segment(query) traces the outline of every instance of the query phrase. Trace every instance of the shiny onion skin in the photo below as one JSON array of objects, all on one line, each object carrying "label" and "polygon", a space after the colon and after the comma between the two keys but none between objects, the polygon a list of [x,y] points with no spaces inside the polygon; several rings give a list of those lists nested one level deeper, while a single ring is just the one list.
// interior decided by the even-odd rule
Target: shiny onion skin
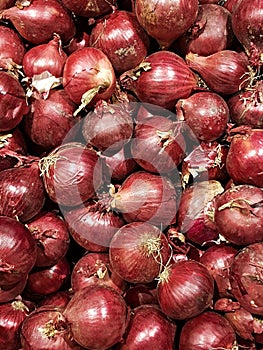
[{"label": "shiny onion skin", "polygon": [[159,282],[157,288],[157,293],[159,304],[162,310],[167,316],[177,320],[185,320],[196,316],[200,314],[208,308],[211,307],[214,290],[214,280],[208,269],[202,264],[193,260],[181,260],[165,268],[163,272],[159,276]]},{"label": "shiny onion skin", "polygon": [[69,44],[65,46],[63,46],[63,50],[65,51],[67,55],[69,55],[75,51],[76,51],[84,47],[89,47],[90,35],[84,31],[79,31],[81,32],[77,32],[74,37],[70,40]]},{"label": "shiny onion skin", "polygon": [[34,46],[26,52],[23,58],[23,68],[24,72],[27,77],[33,77],[34,75],[38,75],[46,71],[47,71],[52,75],[56,77],[61,77],[63,73],[64,64],[65,64],[67,57],[66,53],[62,50],[62,43],[60,39],[59,35],[54,35],[53,39],[52,39],[47,43]]},{"label": "shiny onion skin", "polygon": [[4,71],[0,71],[0,125],[0,132],[9,131],[15,128],[21,122],[24,115],[27,114],[29,109],[27,105],[26,100],[25,92],[22,86],[19,81],[15,76],[10,73]]},{"label": "shiny onion skin", "polygon": [[206,92],[198,92],[185,99],[180,99],[176,104],[176,114],[179,121],[184,121],[199,141],[210,142],[217,140],[225,133],[229,119],[229,109],[227,104],[223,98],[218,94],[208,91]]},{"label": "shiny onion skin", "polygon": [[199,350],[222,349],[234,349],[236,337],[235,333],[229,322],[220,314],[212,311],[208,311],[210,312],[205,312],[198,316],[186,322],[183,327],[180,335],[180,339],[179,350]]},{"label": "shiny onion skin", "polygon": [[244,53],[240,53],[232,50],[223,50],[208,56],[200,56],[196,54],[190,53],[186,55],[186,61],[189,67],[200,74],[207,86],[214,92],[220,95],[228,95],[233,94],[249,85],[249,77],[248,60]]},{"label": "shiny onion skin", "polygon": [[101,166],[99,158],[96,152],[92,149],[87,149],[84,144],[73,142],[69,142],[55,148],[45,157],[40,160],[40,170],[43,178],[46,191],[51,200],[61,205],[66,206],[73,207],[81,204],[93,196],[100,183],[100,178],[101,174],[100,167]]},{"label": "shiny onion skin", "polygon": [[115,89],[116,81],[115,73],[111,63],[107,56],[100,50],[92,47],[85,47],[70,54],[68,57],[65,64],[63,74],[63,85],[65,90],[74,103],[78,104],[82,103],[84,107],[87,105],[94,104],[101,99],[107,100],[111,97]]},{"label": "shiny onion skin", "polygon": [[70,332],[75,340],[78,343],[85,348],[96,349],[107,349],[119,342],[122,338],[128,322],[128,310],[125,302],[121,295],[114,289],[110,287],[101,285],[92,285],[75,292],[63,313],[70,328]]},{"label": "shiny onion skin", "polygon": [[253,128],[263,128],[263,81],[259,80],[251,87],[239,92],[233,96],[227,101],[230,113],[231,120],[238,125],[247,125]]},{"label": "shiny onion skin", "polygon": [[159,51],[153,53],[145,58],[145,60],[138,66],[132,70],[123,73],[120,78],[120,83],[123,88],[134,93],[140,101],[153,104],[168,109],[172,109],[179,98],[188,98],[197,86],[197,78],[194,74],[188,67],[184,60],[176,54],[170,51]]},{"label": "shiny onion skin", "polygon": [[37,215],[28,222],[27,221],[26,225],[35,241],[37,246],[37,258],[35,264],[36,267],[50,266],[56,264],[59,260],[65,256],[68,250],[70,242],[69,233],[66,226],[65,222],[58,216],[53,212],[47,212],[44,210]]},{"label": "shiny onion skin", "polygon": [[226,168],[229,175],[235,183],[240,184],[249,184],[260,187],[263,187],[263,155],[262,151],[263,145],[263,129],[253,129],[249,127],[244,126],[240,126],[239,128],[232,129],[231,133],[232,135],[230,146],[226,161]]},{"label": "shiny onion skin", "polygon": [[47,98],[37,98],[31,100],[31,105],[30,112],[24,117],[22,125],[23,129],[28,136],[35,144],[40,146],[45,150],[49,151],[57,147],[66,142],[67,139],[73,139],[77,133],[79,125],[79,117],[75,117],[73,116],[76,106],[66,93],[64,89],[58,89],[56,90],[51,90]]},{"label": "shiny onion skin", "polygon": [[229,241],[239,246],[245,245],[257,242],[262,241],[263,237],[263,208],[262,204],[263,200],[263,189],[255,186],[243,184],[243,185],[233,186],[217,197],[215,203],[215,213],[214,218],[215,224],[220,233]]},{"label": "shiny onion skin", "polygon": [[110,261],[113,271],[117,273],[124,280],[131,283],[148,283],[153,281],[158,275],[168,260],[171,254],[171,250],[166,237],[160,229],[146,222],[134,222],[123,226],[115,233],[110,243],[109,252]]},{"label": "shiny onion skin", "polygon": [[258,0],[253,0],[249,3],[245,0],[240,1],[236,5],[233,11],[232,16],[232,27],[235,35],[240,42],[244,47],[250,57],[250,62],[256,66],[261,66],[263,62],[262,56],[263,46],[263,42],[262,37],[263,33],[261,24],[263,20],[263,6],[262,1]]},{"label": "shiny onion skin", "polygon": [[167,173],[177,168],[183,159],[186,146],[184,137],[182,133],[182,124],[180,123],[174,122],[165,117],[159,116],[152,116],[154,117],[145,118],[141,121],[138,121],[135,126],[133,137],[131,141],[131,154],[135,160],[144,170],[155,173]]},{"label": "shiny onion skin", "polygon": [[4,20],[9,20],[13,25],[22,37],[32,44],[37,45],[47,43],[52,37],[54,33],[59,34],[64,44],[67,42],[75,35],[75,25],[70,15],[58,0],[34,0],[24,6],[17,5],[7,9],[0,13],[0,18]]},{"label": "shiny onion skin", "polygon": [[21,345],[20,338],[20,329],[23,322],[25,318],[29,315],[31,311],[25,303],[21,300],[18,299],[11,302],[0,304],[0,348],[7,350],[12,350],[19,349]]},{"label": "shiny onion skin", "polygon": [[56,350],[80,350],[83,348],[77,344],[72,338],[69,332],[69,328],[65,319],[63,315],[63,309],[52,306],[43,306],[39,307],[26,318],[22,324],[20,335],[22,347],[23,350],[30,350],[34,349],[43,350],[49,349]]},{"label": "shiny onion skin", "polygon": [[8,302],[13,300],[20,295],[24,291],[27,281],[27,275],[23,277],[18,282],[10,286],[0,285],[0,303],[3,303]]},{"label": "shiny onion skin", "polygon": [[162,50],[168,49],[175,39],[181,36],[193,24],[198,12],[198,0],[165,0],[160,3],[156,0],[137,0],[134,8],[138,21],[150,36],[157,40]]},{"label": "shiny onion skin", "polygon": [[229,281],[230,273],[230,268],[235,256],[238,252],[238,250],[230,245],[226,244],[217,244],[208,248],[202,255],[200,259],[200,262],[207,267],[214,279],[215,283],[216,292],[221,298],[226,297],[232,297],[231,289],[230,280]]},{"label": "shiny onion skin", "polygon": [[108,56],[117,74],[120,74],[137,66],[147,55],[150,43],[147,35],[138,22],[135,14],[131,12],[116,10],[109,15],[96,22],[91,31],[90,38],[90,46],[100,49]]},{"label": "shiny onion skin", "polygon": [[190,52],[203,56],[207,56],[222,50],[228,49],[232,43],[234,37],[231,25],[231,13],[223,7],[215,3],[211,4],[207,4],[199,5],[198,15],[194,23],[175,43],[176,49],[179,45],[180,50],[184,56]]},{"label": "shiny onion skin", "polygon": [[205,244],[217,239],[219,232],[215,226],[213,221],[214,203],[216,196],[225,191],[220,182],[213,180],[205,180],[207,181],[195,182],[184,190],[181,196],[177,214],[177,222],[179,231],[185,234],[188,239],[196,244],[201,245]]},{"label": "shiny onion skin", "polygon": [[134,309],[128,328],[127,334],[125,335],[124,339],[119,347],[116,348],[119,350],[138,350],[145,349],[143,350],[160,349],[170,350],[174,349],[174,340],[176,333],[177,328],[175,323],[168,319],[162,311],[158,307],[150,305],[144,305]]},{"label": "shiny onion skin", "polygon": [[161,225],[163,227],[176,221],[176,191],[171,181],[164,176],[161,176],[149,173],[145,171],[137,171],[128,176],[114,195],[111,204],[112,209],[121,212],[124,218],[128,222],[139,221],[148,222],[154,225]]},{"label": "shiny onion skin", "polygon": [[0,250],[1,254],[0,267],[0,276],[1,278],[0,285],[11,287],[23,280],[32,269],[35,263],[37,254],[36,245],[28,229],[21,223],[14,219],[4,216],[0,216]]},{"label": "shiny onion skin", "polygon": [[112,10],[114,5],[116,5],[116,0],[90,0],[92,1],[86,0],[61,0],[64,6],[74,13],[79,16],[88,17],[94,18],[102,16],[108,13]]},{"label": "shiny onion skin", "polygon": [[21,66],[23,59],[26,49],[24,44],[20,37],[15,30],[4,25],[0,25],[0,68],[7,69],[11,68],[13,63]]},{"label": "shiny onion skin", "polygon": [[12,218],[16,218],[23,222],[25,222],[29,220],[39,213],[44,206],[46,197],[43,181],[40,175],[37,158],[30,163],[2,171],[0,179],[0,215],[4,215]]}]

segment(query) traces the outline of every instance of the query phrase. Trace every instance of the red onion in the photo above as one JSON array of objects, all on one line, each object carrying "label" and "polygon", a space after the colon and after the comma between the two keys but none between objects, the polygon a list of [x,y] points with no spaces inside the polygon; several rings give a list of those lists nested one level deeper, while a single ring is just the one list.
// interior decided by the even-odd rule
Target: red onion
[{"label": "red onion", "polygon": [[23,117],[28,111],[28,107],[26,101],[25,94],[24,90],[19,81],[13,74],[4,71],[0,71],[0,125],[0,132],[9,131],[15,128],[21,121]]},{"label": "red onion", "polygon": [[198,15],[194,23],[187,32],[184,33],[175,43],[176,49],[179,45],[179,49],[184,56],[190,52],[203,56],[211,55],[219,51],[227,49],[231,46],[234,37],[231,24],[231,13],[225,8],[215,3],[209,3],[207,4],[199,5]]},{"label": "red onion", "polygon": [[96,199],[88,201],[82,206],[64,213],[66,224],[71,235],[76,242],[82,247],[89,251],[102,252],[108,251],[109,244],[114,234],[120,227],[124,225],[124,221],[120,215],[111,210],[109,204],[106,203],[110,200],[106,194],[105,203],[104,202],[103,194],[101,199]]},{"label": "red onion", "polygon": [[31,140],[36,144],[47,150],[51,150],[59,146],[68,139],[72,139],[77,135],[79,118],[73,116],[76,106],[70,99],[63,88],[58,90],[51,90],[47,98],[36,98],[31,101],[31,108],[29,114],[24,117],[23,124],[24,130]]},{"label": "red onion", "polygon": [[54,33],[58,34],[64,43],[68,41],[75,35],[75,26],[71,17],[59,1],[55,0],[33,0],[35,1],[23,2],[17,2],[16,6],[14,6],[5,10],[0,13],[0,18],[11,22],[21,36],[32,44],[37,45],[47,43],[52,37]]},{"label": "red onion", "polygon": [[147,55],[149,48],[149,38],[138,22],[135,14],[131,12],[115,10],[116,11],[96,22],[91,31],[90,40],[90,46],[100,49],[107,55],[111,62],[115,71],[119,74],[136,67]]},{"label": "red onion", "polygon": [[250,62],[256,66],[261,66],[263,61],[262,57],[263,45],[262,36],[263,34],[261,24],[263,20],[263,6],[262,1],[258,0],[253,0],[249,3],[244,0],[240,0],[235,7],[232,14],[232,25],[233,31],[235,35],[240,42],[244,47],[250,57]]},{"label": "red onion", "polygon": [[185,99],[180,99],[176,104],[176,112],[178,120],[186,122],[187,125],[199,141],[210,142],[217,140],[225,133],[229,119],[229,111],[228,106],[224,99],[218,94],[209,91],[207,92],[198,92]]},{"label": "red onion", "polygon": [[187,260],[177,262],[165,268],[163,272],[160,274],[157,289],[159,304],[163,312],[169,317],[179,320],[183,320],[194,317],[200,314],[209,307],[211,306],[214,289],[214,282],[212,276],[204,265],[195,261]]},{"label": "red onion", "polygon": [[238,1],[236,0],[224,0],[220,1],[220,4],[224,7],[229,11],[230,11],[231,14],[233,14],[234,10],[238,3]]},{"label": "red onion", "polygon": [[26,317],[30,314],[31,310],[27,306],[22,300],[14,300],[14,301],[0,305],[0,348],[7,350],[14,350],[19,349],[21,345],[20,338],[20,329],[21,325]]},{"label": "red onion", "polygon": [[66,321],[61,309],[50,306],[43,306],[38,308],[33,312],[24,320],[20,334],[22,346],[23,350],[29,350],[33,349],[44,350],[48,349],[57,350],[80,350],[82,349],[77,343],[73,341],[71,336],[69,332],[69,328]]},{"label": "red onion", "polygon": [[240,127],[235,129],[232,129],[231,133],[233,134],[229,150],[226,161],[226,167],[228,173],[235,183],[240,183],[249,184],[260,187],[263,187],[263,179],[262,175],[263,171],[263,154],[262,150],[263,146],[263,129],[253,129],[249,127]]},{"label": "red onion", "polygon": [[116,3],[116,0],[90,0],[92,1],[86,0],[61,0],[62,3],[71,11],[77,15],[80,16],[93,18],[102,16],[111,11]]},{"label": "red onion", "polygon": [[127,283],[120,277],[116,273],[112,268],[110,264],[109,255],[106,253],[100,253],[88,252],[81,257],[76,263],[72,271],[71,278],[71,287],[74,293],[90,285],[99,284],[107,285],[115,289],[120,293],[123,293],[127,286]]},{"label": "red onion", "polygon": [[0,283],[0,303],[3,303],[8,302],[13,300],[17,297],[23,292],[26,285],[27,279],[27,275],[23,277],[18,282],[10,286],[2,286]]},{"label": "red onion", "polygon": [[15,0],[2,0],[0,6],[0,10],[6,9],[10,7],[14,6],[15,2]]},{"label": "red onion", "polygon": [[263,316],[263,305],[262,294],[263,290],[262,277],[263,245],[263,242],[259,242],[248,245],[239,251],[234,260],[231,267],[230,276],[231,290],[234,296],[241,305],[245,309],[253,314]]},{"label": "red onion", "polygon": [[170,248],[167,239],[160,229],[148,223],[138,222],[133,222],[122,227],[117,231],[110,242],[109,253],[110,260],[113,271],[126,281],[133,283],[148,283],[154,280],[167,262],[171,254]]},{"label": "red onion", "polygon": [[40,270],[33,271],[29,273],[26,287],[26,292],[32,296],[37,295],[48,295],[57,292],[65,283],[69,276],[70,272],[70,268],[68,263],[66,259],[62,257],[57,263],[50,267],[47,267]]},{"label": "red onion", "polygon": [[66,306],[71,298],[72,294],[71,292],[62,290],[54,293],[47,296],[41,301],[40,306],[53,306],[53,307],[65,309]]},{"label": "red onion", "polygon": [[255,85],[244,90],[238,93],[233,96],[227,101],[230,113],[231,120],[238,125],[247,125],[253,128],[263,128],[263,117],[262,119],[263,111],[263,81],[261,79],[255,83]]},{"label": "red onion", "polygon": [[112,104],[105,101],[99,101],[93,110],[88,113],[85,117],[82,126],[82,133],[86,142],[107,155],[117,152],[121,148],[131,139],[133,132],[133,120],[127,104],[123,103],[118,103]]},{"label": "red onion", "polygon": [[25,46],[17,32],[11,28],[7,27],[3,25],[0,25],[0,68],[7,69],[11,69],[13,64],[21,65],[25,52]]},{"label": "red onion", "polygon": [[18,219],[23,222],[28,221],[40,212],[44,205],[45,201],[45,195],[43,182],[40,176],[40,174],[37,160],[32,160],[32,162],[21,166],[5,170],[1,172],[0,183],[0,215],[3,215]]},{"label": "red onion", "polygon": [[224,95],[233,94],[249,85],[249,77],[250,73],[248,67],[248,60],[244,53],[240,53],[232,50],[222,50],[206,57],[191,53],[186,55],[186,61],[190,68],[191,68],[201,75],[208,87],[216,93]]},{"label": "red onion", "polygon": [[70,98],[77,104],[81,104],[79,111],[86,106],[95,103],[101,99],[108,100],[115,90],[116,80],[115,74],[111,63],[106,55],[101,50],[90,47],[85,47],[72,53],[67,59],[64,67],[63,76],[63,85]]},{"label": "red onion", "polygon": [[215,204],[215,214],[214,218],[215,224],[219,232],[229,241],[238,245],[245,245],[263,240],[263,205],[262,207],[263,199],[263,189],[249,185],[240,185],[238,186],[233,186],[217,197]]},{"label": "red onion", "polygon": [[76,51],[84,47],[88,47],[89,46],[90,36],[87,32],[83,31],[79,32],[77,32],[73,38],[71,40],[68,45],[63,47],[63,50],[67,53],[65,54],[69,55],[75,51]]},{"label": "red onion", "polygon": [[192,242],[201,245],[205,244],[217,239],[219,232],[216,228],[213,221],[214,207],[214,203],[216,196],[224,191],[224,189],[219,181],[211,180],[209,181],[205,181],[197,182],[183,191],[181,197],[177,215],[178,228],[180,232],[185,233],[187,238]]},{"label": "red onion", "polygon": [[69,240],[69,234],[67,230],[66,226],[63,220],[58,216],[52,212],[41,211],[40,213],[28,222],[25,224],[31,233],[36,242],[37,246],[37,257],[36,261],[35,266],[50,266],[56,264],[61,258],[65,256],[68,250],[70,241]]},{"label": "red onion", "polygon": [[70,327],[71,333],[73,337],[79,344],[85,348],[98,349],[107,349],[109,348],[121,340],[125,331],[127,322],[127,307],[124,300],[116,290],[110,287],[101,285],[91,285],[75,293],[65,309],[64,315]]},{"label": "red onion", "polygon": [[238,251],[237,249],[229,245],[223,244],[215,245],[208,248],[202,255],[199,261],[206,266],[214,278],[216,285],[217,292],[221,298],[223,297],[227,297],[231,296],[231,287],[229,279],[231,265],[235,256]]},{"label": "red onion", "polygon": [[181,162],[184,156],[184,152],[186,147],[184,138],[182,134],[182,124],[180,123],[174,122],[165,117],[159,116],[154,116],[146,119],[146,118],[136,124],[133,138],[131,142],[131,154],[138,164],[145,170],[156,173],[167,173],[177,168],[177,167]]},{"label": "red onion", "polygon": [[202,142],[196,147],[183,159],[182,166],[182,175],[184,183],[188,184],[190,182],[191,178],[195,181],[215,180],[223,182],[227,179],[226,164],[226,159],[229,147],[216,141],[207,143]]},{"label": "red onion", "polygon": [[73,143],[66,143],[56,148],[40,161],[40,168],[47,193],[52,201],[64,206],[75,206],[81,204],[93,196],[96,189],[100,183],[100,162],[98,156],[94,150],[86,148],[80,143],[71,142]]},{"label": "red onion", "polygon": [[186,322],[183,327],[180,336],[180,341],[179,350],[199,350],[222,349],[234,349],[235,342],[236,338],[235,333],[229,322],[225,318],[219,314],[215,312],[205,312],[200,315]]},{"label": "red onion", "polygon": [[20,156],[25,156],[27,152],[27,146],[23,134],[17,127],[8,133],[1,133],[0,136],[0,171],[14,167],[15,165],[19,165],[21,161]]},{"label": "red onion", "polygon": [[120,78],[120,82],[123,88],[133,92],[141,102],[145,102],[165,108],[169,109],[173,108],[177,100],[181,98],[187,98],[197,86],[197,78],[189,68],[181,57],[170,51],[158,51],[150,55],[138,66],[132,70],[123,73]]},{"label": "red onion", "polygon": [[170,350],[174,349],[174,339],[176,332],[177,327],[176,327],[175,323],[171,322],[157,307],[149,305],[145,305],[137,308],[133,311],[132,317],[130,321],[129,328],[124,340],[121,345],[118,349],[123,350],[139,350],[143,349],[147,350],[154,349],[161,349]]},{"label": "red onion", "polygon": [[22,279],[24,279],[34,266],[37,254],[35,241],[33,239],[28,229],[21,223],[14,219],[4,216],[0,216],[0,257],[1,255],[0,264],[0,273],[1,279],[0,286],[11,286],[17,283]]},{"label": "red onion", "polygon": [[151,304],[158,305],[157,294],[157,290],[155,285],[155,281],[154,280],[154,285],[152,288],[151,284],[139,284],[131,285],[130,288],[125,291],[125,293],[124,298],[128,306],[132,308],[133,309],[142,305],[147,305]]},{"label": "red onion", "polygon": [[112,208],[120,211],[127,222],[140,221],[147,221],[152,224],[165,226],[175,222],[176,208],[176,192],[172,183],[168,178],[142,171],[138,171],[133,173],[126,179],[118,190],[117,193],[113,194],[113,199],[111,204]]},{"label": "red onion", "polygon": [[137,0],[135,3],[135,12],[139,22],[149,35],[155,39],[156,39],[162,50],[169,48],[173,41],[182,35],[194,22],[198,12],[198,0],[179,0],[181,1],[168,0],[158,3],[158,0]]},{"label": "red onion", "polygon": [[23,60],[23,68],[24,72],[27,77],[33,77],[34,75],[38,75],[46,71],[47,71],[52,75],[56,77],[61,77],[63,72],[64,65],[66,61],[67,57],[66,53],[62,50],[62,44],[59,35],[55,34],[53,38],[47,43],[39,45],[34,46],[25,53]]}]

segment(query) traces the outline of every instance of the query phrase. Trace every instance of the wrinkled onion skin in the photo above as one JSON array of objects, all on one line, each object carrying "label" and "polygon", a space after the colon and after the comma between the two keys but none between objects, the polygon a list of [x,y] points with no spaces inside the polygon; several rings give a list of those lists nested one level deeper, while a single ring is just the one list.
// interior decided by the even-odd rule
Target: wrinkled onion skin
[{"label": "wrinkled onion skin", "polygon": [[223,349],[232,349],[234,345],[236,338],[235,333],[229,322],[225,318],[219,314],[214,312],[205,312],[200,315],[186,322],[183,327],[180,336],[180,341],[179,350],[196,350]]}]

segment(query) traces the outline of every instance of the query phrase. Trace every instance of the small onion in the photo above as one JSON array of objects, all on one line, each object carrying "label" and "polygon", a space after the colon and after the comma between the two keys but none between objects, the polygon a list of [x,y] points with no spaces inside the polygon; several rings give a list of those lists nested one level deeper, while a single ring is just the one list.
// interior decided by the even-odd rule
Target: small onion
[{"label": "small onion", "polygon": [[74,13],[79,16],[94,18],[99,17],[104,15],[112,10],[113,6],[116,4],[116,0],[106,0],[108,1],[102,0],[61,0],[64,6]]},{"label": "small onion", "polygon": [[13,300],[17,297],[24,291],[27,281],[27,275],[23,277],[18,282],[10,286],[1,286],[1,283],[0,286],[0,303],[3,303],[8,302]]},{"label": "small onion", "polygon": [[69,55],[75,51],[76,51],[84,47],[85,47],[89,46],[90,36],[87,32],[83,31],[79,31],[81,32],[77,32],[73,38],[71,40],[67,46],[63,46],[63,50],[65,51],[67,55]]},{"label": "small onion", "polygon": [[195,261],[187,260],[177,262],[165,268],[163,272],[160,274],[157,289],[159,304],[163,312],[169,317],[174,319],[183,320],[194,317],[200,314],[209,307],[211,306],[214,289],[214,280],[208,269],[202,264]]},{"label": "small onion", "polygon": [[64,313],[64,315],[70,327],[70,330],[73,337],[79,344],[85,348],[98,349],[107,349],[119,342],[122,338],[126,328],[127,322],[127,307],[125,302],[121,295],[114,289],[110,287],[102,285],[91,285],[76,292],[68,303]]},{"label": "small onion", "polygon": [[15,30],[6,26],[2,25],[0,27],[0,67],[4,69],[9,69],[11,68],[13,63],[20,65],[22,64],[23,58],[26,50],[23,42],[20,37]]},{"label": "small onion", "polygon": [[72,294],[71,292],[62,290],[49,295],[44,297],[40,303],[40,306],[52,306],[57,308],[61,308],[65,309],[66,306],[71,298]]},{"label": "small onion", "polygon": [[158,275],[162,268],[162,266],[166,264],[171,254],[167,239],[160,229],[148,223],[138,222],[134,222],[123,226],[115,233],[110,243],[109,252],[110,261],[113,271],[126,281],[133,283],[148,283],[154,280]]}]

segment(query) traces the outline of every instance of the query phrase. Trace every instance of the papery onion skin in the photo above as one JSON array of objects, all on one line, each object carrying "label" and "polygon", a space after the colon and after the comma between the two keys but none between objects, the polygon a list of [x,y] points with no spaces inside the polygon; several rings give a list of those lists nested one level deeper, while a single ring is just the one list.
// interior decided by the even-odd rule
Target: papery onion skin
[{"label": "papery onion skin", "polygon": [[131,12],[116,10],[111,14],[102,18],[102,19],[96,22],[91,31],[90,40],[90,46],[100,49],[108,56],[117,74],[120,74],[137,66],[147,55],[150,43],[147,35],[138,22],[135,14]]},{"label": "papery onion skin", "polygon": [[13,62],[16,64],[21,65],[24,56],[26,51],[25,46],[19,35],[18,35],[16,31],[11,28],[7,27],[8,26],[1,25],[0,28],[0,67],[4,69],[12,68],[11,67]]},{"label": "papery onion skin", "polygon": [[7,169],[1,172],[0,183],[0,215],[4,215],[13,218],[18,218],[20,221],[25,222],[29,220],[39,213],[44,206],[46,198],[44,186],[42,178],[41,179],[37,160],[35,160],[30,164],[22,165],[18,167]]},{"label": "papery onion skin", "polygon": [[46,43],[51,39],[54,33],[60,35],[63,42],[69,41],[75,35],[75,26],[71,17],[59,1],[55,0],[33,0],[30,4],[23,7],[15,6],[3,11],[0,15],[0,19],[5,19],[11,21],[13,25],[22,37],[32,44],[36,45]]},{"label": "papery onion skin", "polygon": [[65,318],[62,313],[63,309],[58,308],[50,306],[43,306],[39,307],[26,318],[23,323],[20,335],[21,339],[22,347],[25,350],[30,350],[34,349],[43,350],[49,349],[56,350],[80,350],[82,349],[77,343],[73,341],[71,336],[69,332],[69,328],[66,322]]},{"label": "papery onion skin", "polygon": [[190,260],[176,262],[172,265],[171,265],[164,270],[159,277],[160,279],[157,288],[157,292],[159,304],[163,312],[169,317],[179,320],[185,320],[196,316],[200,314],[209,307],[211,306],[214,289],[214,281],[212,276],[204,265],[198,262]]},{"label": "papery onion skin", "polygon": [[131,141],[131,154],[135,160],[144,170],[155,173],[167,173],[177,168],[183,159],[186,146],[184,137],[182,133],[182,127],[181,123],[173,122],[165,117],[159,116],[154,116],[152,117],[146,118],[136,124],[135,127],[133,137]]},{"label": "papery onion skin", "polygon": [[50,152],[47,157],[42,158],[40,164],[40,168],[43,178],[46,191],[51,200],[61,205],[72,207],[81,204],[93,196],[100,183],[101,179],[100,180],[101,173],[100,169],[101,165],[98,155],[93,149],[88,149],[82,143],[70,142],[57,147]]},{"label": "papery onion skin", "polygon": [[199,5],[198,15],[193,25],[175,42],[176,48],[179,46],[180,51],[184,55],[190,52],[203,56],[207,56],[219,51],[227,49],[231,46],[234,37],[231,24],[231,13],[225,8],[217,4],[217,0],[213,4],[209,3]]},{"label": "papery onion skin", "polygon": [[163,313],[158,307],[150,305],[145,305],[137,308],[133,310],[133,314],[129,324],[128,331],[123,342],[117,350],[139,350],[141,349],[150,350],[154,348],[159,349],[172,350],[174,345],[174,340],[176,333],[177,328],[175,323],[171,322]]},{"label": "papery onion skin", "polygon": [[241,127],[232,130],[232,136],[229,150],[226,161],[226,168],[229,175],[233,180],[237,184],[250,184],[259,187],[263,187],[263,155],[262,151],[263,147],[263,129],[253,129],[249,127]]},{"label": "papery onion skin", "polygon": [[205,312],[198,316],[186,322],[183,327],[180,335],[180,339],[179,350],[206,350],[219,348],[232,350],[235,343],[236,338],[235,333],[229,322],[225,318],[219,314],[215,312],[209,311],[211,312]]},{"label": "papery onion skin", "polygon": [[98,349],[105,349],[109,348],[121,340],[125,331],[127,323],[127,307],[125,302],[121,295],[117,291],[110,287],[101,285],[91,285],[75,293],[65,309],[64,314],[65,317],[70,326],[70,330],[73,337],[79,344],[85,348]]},{"label": "papery onion skin", "polygon": [[246,87],[249,83],[248,58],[242,53],[231,50],[223,50],[208,56],[200,56],[196,54],[190,53],[186,55],[186,61],[190,68],[199,73],[207,85],[212,91],[221,95],[228,95],[233,94]]},{"label": "papery onion skin", "polygon": [[177,100],[181,98],[186,98],[190,96],[193,91],[197,86],[197,78],[194,74],[188,67],[183,59],[176,54],[170,51],[158,51],[147,56],[143,62],[133,70],[123,73],[120,78],[120,83],[123,88],[134,93],[140,101],[153,104],[168,109],[172,109]]},{"label": "papery onion skin", "polygon": [[63,73],[64,64],[65,64],[67,57],[66,53],[62,50],[62,44],[59,36],[55,34],[53,38],[47,43],[34,46],[26,52],[23,58],[23,68],[24,72],[27,77],[33,77],[34,75],[38,75],[46,71],[47,71],[52,75],[56,77],[61,77]]},{"label": "papery onion skin", "polygon": [[10,73],[4,71],[0,71],[0,88],[1,92],[0,97],[0,132],[9,131],[16,127],[21,121],[24,115],[28,113],[28,107],[26,101],[25,91],[19,81],[15,76]]},{"label": "papery onion skin", "polygon": [[94,104],[99,100],[102,99],[106,100],[111,97],[115,89],[116,81],[115,73],[111,63],[106,55],[101,50],[91,47],[85,47],[70,54],[68,57],[65,64],[63,74],[63,85],[68,95],[76,104],[80,104],[82,95],[91,89],[98,88],[98,92],[89,103]]},{"label": "papery onion skin", "polygon": [[230,272],[230,268],[236,254],[237,254],[238,250],[230,245],[225,244],[215,245],[208,248],[202,255],[199,261],[206,266],[214,278],[215,282],[216,291],[221,298],[228,297],[232,296],[230,282],[229,278]]},{"label": "papery onion skin", "polygon": [[168,49],[172,42],[180,36],[193,24],[198,12],[198,0],[193,0],[187,1],[181,0],[177,1],[171,0],[159,2],[155,0],[148,1],[144,0],[139,0],[135,2],[135,11],[138,21],[150,36],[157,40],[162,50]]},{"label": "papery onion skin", "polygon": [[148,283],[153,281],[158,275],[162,268],[162,266],[166,264],[171,254],[167,239],[160,229],[148,223],[138,222],[134,222],[123,226],[115,233],[110,243],[109,254],[110,262],[113,270],[123,279],[131,283]]},{"label": "papery onion skin", "polygon": [[111,0],[107,1],[101,0],[90,0],[92,1],[84,0],[61,0],[65,7],[66,7],[77,15],[79,16],[88,17],[94,18],[102,16],[106,14],[111,11],[113,7],[116,3],[116,0]]},{"label": "papery onion skin", "polygon": [[124,218],[128,222],[139,221],[148,222],[154,225],[168,225],[176,221],[176,191],[171,181],[166,177],[153,174],[143,171],[137,171],[128,176],[119,189],[117,193],[113,195],[113,199],[111,203],[112,208],[121,212]]},{"label": "papery onion skin", "polygon": [[263,316],[263,307],[262,296],[263,290],[262,279],[262,275],[263,247],[263,242],[259,242],[248,245],[239,251],[234,260],[231,266],[230,276],[231,290],[234,296],[241,305],[243,307],[248,311],[255,315],[259,315]]},{"label": "papery onion skin", "polygon": [[214,218],[215,224],[220,233],[229,241],[239,246],[245,245],[261,241],[263,238],[263,208],[262,204],[263,198],[263,189],[250,185],[239,185],[237,186],[233,186],[217,197],[215,203],[215,213]]},{"label": "papery onion skin", "polygon": [[0,249],[1,247],[0,273],[1,279],[0,286],[11,286],[17,283],[21,280],[25,278],[32,269],[36,261],[37,251],[35,242],[26,226],[14,219],[4,216],[0,216]]}]

